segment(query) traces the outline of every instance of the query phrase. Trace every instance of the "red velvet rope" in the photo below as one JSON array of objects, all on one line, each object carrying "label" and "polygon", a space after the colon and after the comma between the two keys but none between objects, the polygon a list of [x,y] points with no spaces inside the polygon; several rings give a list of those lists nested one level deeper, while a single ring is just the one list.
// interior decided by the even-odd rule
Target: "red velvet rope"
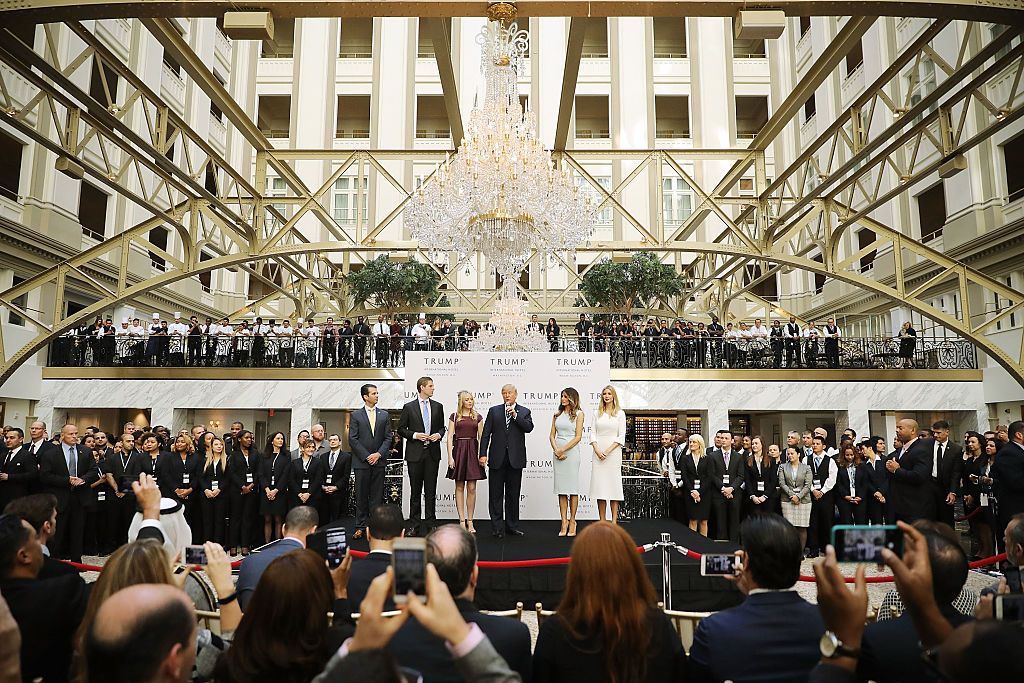
[{"label": "red velvet rope", "polygon": [[959,516],[955,517],[955,522],[961,522],[969,520],[981,512],[982,508],[980,506],[975,508],[972,512],[968,514],[963,516]]}]

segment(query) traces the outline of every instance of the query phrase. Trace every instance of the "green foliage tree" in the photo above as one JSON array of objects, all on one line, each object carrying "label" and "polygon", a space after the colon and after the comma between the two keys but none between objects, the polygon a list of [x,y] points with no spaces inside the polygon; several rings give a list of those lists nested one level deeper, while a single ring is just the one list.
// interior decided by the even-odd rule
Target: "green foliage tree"
[{"label": "green foliage tree", "polygon": [[681,293],[686,280],[672,266],[661,263],[653,252],[636,252],[628,262],[617,262],[606,260],[593,266],[582,278],[581,291],[591,305],[603,307],[621,315],[630,316],[635,308],[646,309],[652,307],[658,298],[667,298]]},{"label": "green foliage tree", "polygon": [[397,263],[390,260],[387,255],[381,255],[357,271],[349,273],[346,279],[349,293],[356,306],[364,305],[368,308],[374,308],[386,315],[391,315],[403,310],[414,310],[433,303],[438,294],[439,277],[435,271],[427,265],[413,260]]}]

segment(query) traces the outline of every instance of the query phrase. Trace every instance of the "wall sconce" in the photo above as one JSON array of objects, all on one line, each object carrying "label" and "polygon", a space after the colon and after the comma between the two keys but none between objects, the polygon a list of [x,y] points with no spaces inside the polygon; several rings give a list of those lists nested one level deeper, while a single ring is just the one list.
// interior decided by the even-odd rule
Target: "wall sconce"
[{"label": "wall sconce", "polygon": [[209,423],[211,431],[220,428],[221,424],[219,420],[211,420]]}]

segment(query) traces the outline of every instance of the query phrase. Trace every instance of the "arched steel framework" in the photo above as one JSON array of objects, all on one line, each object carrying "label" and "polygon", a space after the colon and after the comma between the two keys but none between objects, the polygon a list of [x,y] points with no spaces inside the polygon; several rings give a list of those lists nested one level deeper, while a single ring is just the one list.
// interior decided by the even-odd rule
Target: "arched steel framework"
[{"label": "arched steel framework", "polygon": [[[1009,30],[979,49],[970,49],[977,23],[962,36],[958,63],[941,65],[948,78],[920,102],[898,101],[892,94],[902,68],[934,53],[930,44],[961,11],[983,11],[1000,20],[1016,19],[1006,9],[1021,2],[898,2],[903,11],[939,16],[797,159],[768,183],[764,153],[796,114],[804,100],[833,72],[846,50],[873,24],[874,16],[859,16],[845,23],[831,49],[816,59],[747,149],[566,151],[556,138],[556,156],[594,190],[630,238],[592,244],[583,253],[615,255],[642,249],[660,252],[691,279],[685,295],[661,304],[675,315],[696,314],[692,301],[713,287],[723,308],[784,267],[819,273],[912,308],[973,341],[1024,385],[1024,348],[1008,354],[985,335],[986,329],[1024,307],[1024,295],[871,217],[870,212],[933,173],[940,164],[971,149],[1024,115],[1024,47],[1010,45],[1021,31]],[[74,160],[87,175],[149,211],[152,217],[0,294],[0,305],[33,322],[40,332],[29,344],[7,355],[0,340],[0,383],[32,354],[83,319],[162,287],[218,269],[241,268],[275,292],[248,306],[250,310],[280,296],[293,300],[300,309],[347,310],[340,283],[349,259],[364,260],[380,253],[415,254],[419,245],[379,237],[401,213],[412,190],[388,171],[387,160],[436,159],[451,152],[399,150],[275,150],[165,18],[146,18],[143,23],[225,115],[254,158],[254,172],[235,169],[82,24],[68,20],[67,26],[86,46],[78,56],[62,64],[51,49],[53,25],[44,26],[47,47],[39,54],[7,34],[0,44],[0,59],[20,80],[0,88],[0,103],[11,126],[58,156]],[[388,185],[399,200],[375,225],[339,225],[322,201],[336,179],[347,172]],[[690,218],[668,225],[659,212],[648,221],[621,200],[623,190],[637,183],[656,188],[669,176],[683,180],[699,200]],[[728,15],[747,3],[596,3],[518,3],[524,13],[578,14],[577,5],[594,5],[597,14],[660,13]],[[87,10],[150,17],[175,14],[213,15],[234,3],[159,1],[146,3],[92,2]],[[101,103],[75,85],[70,76],[92,57],[128,83],[121,98],[107,91]],[[247,4],[282,13],[358,15],[372,4],[356,2],[279,2]],[[484,2],[407,3],[375,2],[372,14],[428,14],[428,6],[445,5],[444,15],[481,14]],[[567,311],[572,307],[582,273],[572,264],[562,264],[570,273],[567,286],[556,292],[523,291],[541,309]],[[807,1],[771,3],[794,14],[849,13],[852,7],[870,6],[871,15],[889,12],[896,3],[837,3]],[[450,273],[439,270],[458,311],[484,310],[494,293],[485,288],[463,291]],[[596,160],[629,161],[631,170],[614,188],[603,188],[586,169]],[[705,159],[728,160],[733,165],[715,187],[702,187],[685,166]],[[332,160],[337,164],[319,187],[310,187],[292,167],[295,160]],[[15,303],[21,296],[40,291],[55,301],[53,322],[44,321]],[[964,306],[954,315],[931,306],[927,294],[954,281]],[[71,282],[92,292],[96,302],[73,315],[62,315],[64,294]],[[166,272],[142,277],[129,266],[133,252],[158,253],[168,264]],[[0,7],[81,16],[82,5],[26,1],[1,3]],[[868,250],[887,255],[892,274],[887,279],[864,276],[857,263]],[[970,301],[994,295],[1009,303],[995,315],[972,310]],[[269,171],[286,181],[286,197],[267,197],[263,191]],[[873,231],[875,242],[861,249],[847,234],[853,225]],[[161,226],[173,229],[166,249],[149,241],[150,230]],[[313,242],[299,226],[307,219],[334,239]],[[170,163],[163,154],[176,139],[183,140],[184,159]],[[754,175],[754,196],[739,193],[739,179]],[[221,182],[211,190],[200,179],[211,167]],[[282,283],[263,274],[265,262],[287,277]],[[761,275],[753,281],[742,276],[747,264],[758,264]],[[562,101],[571,100],[575,79],[565,79]],[[923,163],[922,146],[939,152]],[[570,29],[570,58],[576,23]]]}]

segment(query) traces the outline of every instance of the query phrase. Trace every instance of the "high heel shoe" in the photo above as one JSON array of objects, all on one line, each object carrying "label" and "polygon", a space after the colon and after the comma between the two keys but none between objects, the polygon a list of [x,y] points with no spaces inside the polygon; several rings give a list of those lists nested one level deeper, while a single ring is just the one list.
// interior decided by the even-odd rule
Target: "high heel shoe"
[{"label": "high heel shoe", "polygon": [[559,537],[565,537],[567,534],[568,525],[568,521],[563,520],[560,531],[558,534]]},{"label": "high heel shoe", "polygon": [[466,527],[469,532],[470,533],[475,535],[477,532],[474,526],[473,525],[473,520],[466,520]]},{"label": "high heel shoe", "polygon": [[575,537],[577,532],[577,522],[574,520],[569,523],[569,533],[567,533],[567,537]]}]

